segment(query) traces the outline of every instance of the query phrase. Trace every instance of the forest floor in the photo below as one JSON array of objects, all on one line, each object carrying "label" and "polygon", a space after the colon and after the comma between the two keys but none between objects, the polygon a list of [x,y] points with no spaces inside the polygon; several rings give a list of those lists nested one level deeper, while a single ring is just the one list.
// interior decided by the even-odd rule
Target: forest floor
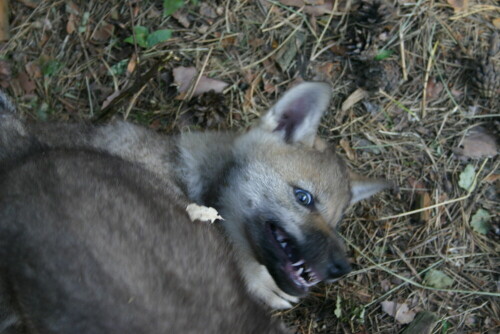
[{"label": "forest floor", "polygon": [[309,296],[289,310],[275,313],[299,333],[398,333],[405,330],[419,312],[432,320],[431,333],[499,333],[500,323],[500,223],[498,214],[500,190],[498,147],[500,94],[500,7],[495,0],[457,0],[341,1],[323,0],[111,1],[10,0],[10,38],[0,44],[0,86],[12,96],[26,118],[42,120],[103,120],[113,117],[124,118],[167,134],[199,129],[240,130],[247,128],[289,87],[306,80],[330,82],[333,92],[332,106],[321,123],[320,135],[336,148],[353,170],[368,176],[386,177],[399,185],[399,192],[385,192],[350,209],[339,229],[345,240],[354,271],[333,284],[319,284]]}]

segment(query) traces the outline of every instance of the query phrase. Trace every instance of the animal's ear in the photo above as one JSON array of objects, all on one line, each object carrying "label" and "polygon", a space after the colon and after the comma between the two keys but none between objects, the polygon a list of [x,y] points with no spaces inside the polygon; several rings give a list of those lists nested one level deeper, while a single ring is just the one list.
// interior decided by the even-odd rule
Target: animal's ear
[{"label": "animal's ear", "polygon": [[313,145],[314,141],[321,117],[328,107],[331,97],[331,90],[328,84],[316,82],[304,82],[288,90],[268,112],[261,118],[261,127],[278,134],[287,142],[292,143],[301,142],[309,146]]},{"label": "animal's ear", "polygon": [[390,182],[383,179],[372,179],[361,176],[350,171],[351,199],[350,204],[352,205],[381,191],[388,188],[392,188],[395,186]]}]

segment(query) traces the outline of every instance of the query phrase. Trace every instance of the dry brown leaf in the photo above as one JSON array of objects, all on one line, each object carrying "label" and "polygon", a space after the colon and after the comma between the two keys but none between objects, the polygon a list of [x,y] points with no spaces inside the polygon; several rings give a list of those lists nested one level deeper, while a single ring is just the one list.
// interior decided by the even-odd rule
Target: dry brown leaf
[{"label": "dry brown leaf", "polygon": [[276,90],[276,85],[270,80],[266,80],[268,79],[263,78],[264,84],[264,91],[269,94],[274,93]]},{"label": "dry brown leaf", "polygon": [[410,176],[407,181],[412,189],[418,193],[422,194],[423,193],[425,192],[426,188],[425,184],[420,180],[415,179],[415,178]]},{"label": "dry brown leaf", "polygon": [[346,47],[339,45],[332,45],[330,48],[331,51],[335,54],[339,56],[345,56],[347,55],[347,51]]},{"label": "dry brown leaf", "polygon": [[354,151],[352,149],[348,140],[344,138],[343,137],[340,141],[340,145],[345,151],[348,159],[352,161],[356,160],[356,155]]},{"label": "dry brown leaf", "polygon": [[313,80],[316,81],[327,81],[332,79],[336,69],[337,69],[337,64],[329,62],[325,63],[321,63],[313,65],[311,70],[314,74]]},{"label": "dry brown leaf", "polygon": [[103,21],[99,26],[94,32],[92,38],[97,41],[101,42],[105,42],[109,40],[113,35],[114,31],[114,25]]},{"label": "dry brown leaf", "polygon": [[500,174],[491,174],[484,178],[483,181],[487,183],[494,183],[500,180]]},{"label": "dry brown leaf", "polygon": [[[432,201],[431,197],[428,192],[424,192],[424,193],[419,195],[419,209],[429,207],[432,205]],[[431,210],[425,210],[421,212],[420,213],[420,221],[425,222],[429,222],[431,218]]]},{"label": "dry brown leaf", "polygon": [[429,78],[428,82],[427,83],[426,92],[427,100],[430,101],[435,99],[438,98],[443,90],[443,84],[439,81],[437,81],[433,78]]},{"label": "dry brown leaf", "polygon": [[333,4],[334,3],[330,2],[325,4],[316,6],[307,6],[304,8],[304,12],[311,15],[315,16],[319,16],[327,14],[330,14],[333,8]]},{"label": "dry brown leaf", "polygon": [[172,17],[178,21],[184,28],[189,28],[191,23],[188,17],[188,12],[183,10],[176,10],[172,15]]},{"label": "dry brown leaf", "polygon": [[284,5],[289,6],[300,7],[305,6],[305,1],[303,0],[280,0],[279,2],[283,4]]},{"label": "dry brown leaf", "polygon": [[469,130],[469,131],[459,146],[453,150],[459,157],[465,159],[470,158],[475,159],[479,159],[487,157],[492,157],[496,156],[498,152],[498,148],[495,137],[488,133],[487,130],[481,127],[475,127]]},{"label": "dry brown leaf", "polygon": [[467,10],[468,6],[468,0],[447,0],[448,4],[451,5],[454,10],[455,13],[461,12]]},{"label": "dry brown leaf", "polygon": [[265,44],[265,40],[263,39],[258,38],[254,38],[250,40],[249,43],[252,48],[258,48]]},{"label": "dry brown leaf", "polygon": [[347,111],[349,109],[357,103],[365,98],[369,95],[367,91],[361,88],[359,88],[349,95],[349,96],[342,104],[341,110],[343,111]]},{"label": "dry brown leaf", "polygon": [[495,18],[492,22],[495,27],[495,28],[500,29],[500,18]]},{"label": "dry brown leaf", "polygon": [[17,0],[21,3],[30,8],[35,9],[39,6],[39,5],[38,1],[26,0]]},{"label": "dry brown leaf", "polygon": [[391,301],[385,301],[380,303],[383,311],[390,316],[395,318],[396,321],[402,324],[408,324],[412,322],[415,317],[416,313],[415,311],[409,309],[408,305],[405,303],[401,304]]},{"label": "dry brown leaf", "polygon": [[137,54],[134,53],[130,59],[127,65],[127,71],[129,74],[134,72],[135,69],[137,64]]},{"label": "dry brown leaf", "polygon": [[28,75],[33,79],[38,79],[42,77],[42,71],[38,63],[39,62],[32,61],[30,62],[29,62],[25,65],[25,69]]},{"label": "dry brown leaf", "polygon": [[391,286],[391,284],[389,280],[387,279],[383,279],[380,283],[382,290],[386,292],[390,290]]},{"label": "dry brown leaf", "polygon": [[10,64],[6,61],[4,60],[0,60],[0,86],[5,89],[9,87],[12,75]]},{"label": "dry brown leaf", "polygon": [[204,2],[200,4],[199,14],[207,18],[214,19],[218,16],[214,8],[205,2]]},{"label": "dry brown leaf", "polygon": [[1,1],[0,4],[0,41],[8,41],[10,38],[9,15],[10,11],[9,10],[9,5],[8,1]]},{"label": "dry brown leaf", "polygon": [[17,77],[17,80],[20,86],[23,90],[25,94],[30,94],[34,92],[36,88],[36,84],[35,83],[25,71],[20,71]]},{"label": "dry brown leaf", "polygon": [[68,13],[76,15],[80,15],[80,10],[79,6],[72,1],[67,1],[66,4],[65,9]]},{"label": "dry brown leaf", "polygon": [[304,12],[313,16],[318,16],[328,14],[332,11],[333,7],[333,0],[279,0],[283,5],[301,8],[304,7]]},{"label": "dry brown leaf", "polygon": [[[178,99],[185,99],[189,90],[191,86],[197,78],[197,70],[193,67],[181,67],[174,68],[173,73],[174,77],[174,81],[178,88],[179,94]],[[197,86],[193,90],[192,96],[197,96],[207,92],[212,91],[220,93],[229,85],[222,81],[202,76],[198,82]]]},{"label": "dry brown leaf", "polygon": [[72,12],[69,16],[68,21],[66,25],[66,30],[68,34],[72,34],[76,29],[77,23],[76,24],[77,18],[78,17],[74,14]]}]

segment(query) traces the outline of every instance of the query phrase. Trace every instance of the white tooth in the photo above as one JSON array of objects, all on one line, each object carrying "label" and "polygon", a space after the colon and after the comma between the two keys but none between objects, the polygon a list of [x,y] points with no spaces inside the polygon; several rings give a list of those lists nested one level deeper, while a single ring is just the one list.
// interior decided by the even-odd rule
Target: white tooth
[{"label": "white tooth", "polygon": [[280,242],[280,244],[284,249],[287,245],[287,243],[285,242]]},{"label": "white tooth", "polygon": [[297,274],[300,276],[302,273],[304,269],[305,268],[301,267],[297,270]]},{"label": "white tooth", "polygon": [[280,242],[284,241],[285,239],[283,236],[278,234],[276,237],[276,239]]},{"label": "white tooth", "polygon": [[313,272],[312,271],[312,269],[308,267],[305,269],[306,274],[307,273]]},{"label": "white tooth", "polygon": [[[292,266],[298,266],[303,264],[306,262],[302,259],[298,261],[297,262],[292,264]],[[307,273],[307,270],[306,271]]]}]

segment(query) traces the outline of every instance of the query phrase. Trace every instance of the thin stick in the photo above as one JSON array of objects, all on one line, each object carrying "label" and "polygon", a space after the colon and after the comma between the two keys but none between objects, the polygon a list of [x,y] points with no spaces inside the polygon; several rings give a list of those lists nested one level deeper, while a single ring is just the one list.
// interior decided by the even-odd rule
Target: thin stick
[{"label": "thin stick", "polygon": [[433,49],[432,49],[425,73],[424,80],[423,94],[422,105],[422,119],[426,117],[427,91],[427,87],[430,74],[432,68],[433,62],[437,48],[439,44],[438,40],[434,45]]},{"label": "thin stick", "polygon": [[313,61],[318,57],[320,53],[316,53],[316,52],[320,45],[328,28],[330,27],[334,12],[337,6],[337,1],[335,1],[335,6],[332,10],[330,14],[327,22],[319,37],[316,42],[311,54],[310,60]]},{"label": "thin stick", "polygon": [[399,30],[400,44],[401,64],[402,71],[403,73],[403,77],[404,81],[407,81],[408,80],[408,76],[406,68],[405,48],[404,41],[403,30],[401,26]]},{"label": "thin stick", "polygon": [[9,40],[10,36],[9,27],[9,1],[7,0],[0,0],[0,41],[5,41]]},{"label": "thin stick", "polygon": [[287,44],[290,39],[295,36],[296,32],[301,28],[301,25],[298,25],[282,43],[274,50],[264,57],[251,64],[247,65],[242,68],[242,70],[246,70],[255,66],[274,56],[283,46]]},{"label": "thin stick", "polygon": [[126,120],[127,119],[129,115],[131,110],[135,104],[138,98],[142,93],[147,86],[148,85],[144,84],[137,93],[134,94],[128,106],[124,115],[124,120]]},{"label": "thin stick", "polygon": [[213,48],[210,48],[208,53],[203,64],[201,69],[194,83],[191,87],[188,94],[187,95],[187,100],[190,100],[192,97],[195,91],[196,87],[197,87],[202,76],[204,72],[208,62],[211,56],[211,54],[213,50]]}]

